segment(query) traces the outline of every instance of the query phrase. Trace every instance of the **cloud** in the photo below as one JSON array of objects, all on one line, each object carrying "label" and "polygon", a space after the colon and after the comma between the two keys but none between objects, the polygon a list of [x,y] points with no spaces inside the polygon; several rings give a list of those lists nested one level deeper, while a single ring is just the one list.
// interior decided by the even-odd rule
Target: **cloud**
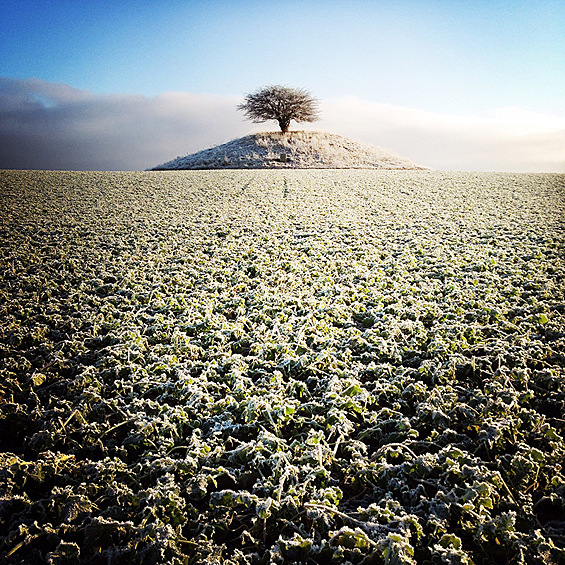
[{"label": "cloud", "polygon": [[323,107],[324,127],[346,136],[353,136],[362,141],[375,144],[430,167],[445,170],[468,170],[534,172],[565,172],[565,118],[538,113],[515,107],[499,109],[483,116],[461,116],[435,113],[423,110],[376,103],[350,98],[325,102]]},{"label": "cloud", "polygon": [[36,79],[21,80],[0,78],[0,168],[62,169],[77,170],[142,170],[184,154],[227,141],[226,136],[237,137],[246,133],[249,127],[234,109],[240,98],[184,93],[168,93],[155,97],[136,95],[99,95],[75,89],[67,85],[50,83]]},{"label": "cloud", "polygon": [[[16,79],[0,78],[0,168],[95,170],[142,170],[174,158],[257,131],[273,130],[276,124],[255,125],[245,121],[242,113],[235,110],[239,97],[184,93],[167,93],[154,97],[135,95],[101,95],[79,90],[67,85],[47,82],[39,79]],[[500,109],[484,116],[457,116],[349,98],[322,101],[322,121],[309,125],[304,129],[322,129],[382,147],[425,166],[447,170],[486,170],[528,172],[565,172],[565,118],[538,113],[516,107]]]}]

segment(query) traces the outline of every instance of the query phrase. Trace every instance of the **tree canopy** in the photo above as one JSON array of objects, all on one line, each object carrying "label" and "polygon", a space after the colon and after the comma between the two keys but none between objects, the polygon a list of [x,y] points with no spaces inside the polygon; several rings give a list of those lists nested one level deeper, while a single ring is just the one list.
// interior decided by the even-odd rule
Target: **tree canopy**
[{"label": "tree canopy", "polygon": [[313,122],[319,119],[318,102],[306,89],[291,88],[279,85],[273,85],[262,88],[254,93],[246,94],[244,103],[237,106],[238,110],[244,111],[246,118],[256,123],[273,120],[277,121],[282,132],[287,133],[291,121],[302,122]]}]

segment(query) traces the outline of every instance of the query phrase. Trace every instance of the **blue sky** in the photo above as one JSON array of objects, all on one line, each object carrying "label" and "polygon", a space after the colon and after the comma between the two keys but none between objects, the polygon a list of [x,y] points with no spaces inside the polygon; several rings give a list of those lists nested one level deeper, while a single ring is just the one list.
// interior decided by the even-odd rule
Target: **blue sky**
[{"label": "blue sky", "polygon": [[[160,100],[169,92],[224,100],[226,113],[235,99],[261,86],[278,83],[307,88],[325,103],[323,129],[339,125],[348,131],[338,131],[393,150],[411,150],[406,131],[405,143],[398,143],[399,135],[379,136],[386,107],[400,118],[418,110],[419,123],[438,120],[435,135],[454,127],[467,128],[459,137],[469,139],[473,131],[506,132],[513,128],[511,112],[522,135],[546,136],[539,143],[561,143],[565,110],[565,2],[554,0],[493,0],[347,1],[285,0],[196,1],[0,0],[0,76],[10,80],[4,95],[17,84],[25,86],[28,99],[43,102],[45,113],[62,104],[58,97],[48,101],[47,89],[25,81],[35,78],[89,94],[94,112],[97,104],[117,95]],[[179,153],[196,150],[210,141],[220,143],[241,134],[239,126],[208,140],[201,109],[199,129],[187,122],[186,137],[177,139]],[[496,162],[449,159],[444,164],[439,157],[430,165],[442,168],[496,168]],[[551,146],[552,160],[544,165],[531,160],[530,168],[559,170],[559,147]],[[375,122],[373,134],[360,117],[369,104]],[[499,169],[521,169],[505,156]],[[247,131],[255,131],[258,127],[246,124]],[[528,157],[523,146],[518,154]],[[218,116],[216,107],[210,126]],[[405,157],[419,159],[417,153]],[[18,141],[25,150],[25,139]]]}]

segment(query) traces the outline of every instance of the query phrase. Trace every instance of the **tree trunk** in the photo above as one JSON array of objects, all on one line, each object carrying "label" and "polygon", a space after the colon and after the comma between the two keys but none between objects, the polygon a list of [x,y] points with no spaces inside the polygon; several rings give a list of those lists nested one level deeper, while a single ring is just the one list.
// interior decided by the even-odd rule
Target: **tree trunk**
[{"label": "tree trunk", "polygon": [[290,122],[290,120],[288,119],[279,119],[278,122],[282,133],[287,133],[289,128]]}]

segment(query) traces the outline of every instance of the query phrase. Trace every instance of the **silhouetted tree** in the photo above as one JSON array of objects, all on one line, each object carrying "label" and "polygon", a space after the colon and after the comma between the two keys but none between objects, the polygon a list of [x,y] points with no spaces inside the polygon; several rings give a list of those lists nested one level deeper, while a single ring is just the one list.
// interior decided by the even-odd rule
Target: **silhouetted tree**
[{"label": "silhouetted tree", "polygon": [[238,110],[244,111],[247,119],[257,123],[273,120],[277,121],[282,132],[287,133],[291,120],[298,122],[313,122],[319,119],[318,106],[318,100],[312,97],[310,93],[303,89],[290,88],[278,85],[263,87],[255,93],[245,95],[245,102],[237,106]]}]

